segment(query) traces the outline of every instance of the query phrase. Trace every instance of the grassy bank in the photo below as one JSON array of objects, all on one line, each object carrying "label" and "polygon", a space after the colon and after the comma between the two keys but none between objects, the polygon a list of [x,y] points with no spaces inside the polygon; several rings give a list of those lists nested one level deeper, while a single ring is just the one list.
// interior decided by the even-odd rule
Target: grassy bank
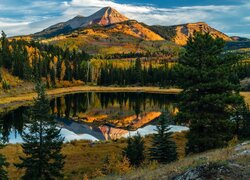
[{"label": "grassy bank", "polygon": [[[178,176],[180,180],[181,179],[218,179],[235,180],[233,179],[241,180],[250,179],[250,142],[234,145],[226,148],[207,151],[207,152],[196,154],[191,155],[172,163],[164,165],[157,165],[153,166],[151,165],[142,167],[134,170],[124,175],[110,175],[100,179],[110,180],[121,179],[133,180],[138,179],[148,180],[155,179],[171,179]],[[179,176],[185,173],[191,175],[185,178]],[[195,177],[199,172],[199,177],[191,178],[191,176]]]},{"label": "grassy bank", "polygon": [[[250,155],[248,151],[250,151],[250,142],[247,144],[239,146],[234,145],[221,149],[212,150],[202,153],[194,154],[184,157],[184,150],[186,142],[185,133],[175,133],[173,136],[178,148],[179,160],[170,164],[162,165],[155,163],[148,163],[148,161],[138,168],[131,168],[126,171],[105,176],[100,172],[104,164],[104,160],[106,156],[111,154],[120,155],[122,154],[122,150],[126,145],[126,139],[121,139],[116,141],[112,141],[92,143],[88,141],[74,141],[64,144],[62,150],[63,154],[67,156],[63,172],[65,179],[69,179],[80,180],[89,178],[108,179],[106,180],[115,179],[169,179],[177,175],[179,175],[189,170],[201,165],[222,166],[229,169],[221,178],[228,179],[247,179],[250,177]],[[9,177],[14,180],[19,179],[24,172],[16,169],[13,164],[19,162],[19,156],[23,156],[21,145],[11,145],[8,145],[3,149],[0,152],[6,156],[10,166],[8,167]],[[148,136],[145,139],[145,144],[147,148],[150,146],[151,138],[152,137]],[[111,164],[119,166],[116,161]],[[215,172],[206,172],[215,175]],[[115,167],[118,169],[122,167]]]},{"label": "grassy bank", "polygon": [[[115,141],[109,141],[99,142],[93,143],[89,141],[74,141],[67,143],[63,144],[62,152],[66,157],[65,165],[63,171],[66,180],[67,179],[81,180],[85,177],[94,177],[99,176],[104,163],[104,159],[105,159],[107,155],[115,154],[116,155],[121,155],[123,149],[126,145],[126,140],[125,138]],[[8,166],[9,177],[14,180],[18,179],[23,175],[23,171],[16,169],[13,163],[19,163],[19,156],[23,156],[22,148],[20,144],[11,144],[0,150],[0,153],[2,153],[6,156],[7,160],[10,164],[9,168]],[[185,137],[186,133],[183,132],[173,134],[173,138],[176,143],[178,147],[178,153],[181,159],[184,157],[184,148],[187,141]],[[144,138],[146,147],[150,147],[151,137],[152,136],[148,136]]]},{"label": "grassy bank", "polygon": [[[93,144],[89,142],[85,141],[72,141],[71,143],[67,143],[63,145],[62,153],[67,156],[63,172],[66,179],[74,179],[78,180],[83,179],[83,177],[87,175],[90,176],[98,169],[102,168],[103,161],[106,155],[110,154],[112,152],[116,154],[120,153],[125,145],[125,141],[113,142],[99,143]],[[9,179],[15,180],[19,179],[23,175],[23,171],[16,169],[13,163],[19,163],[19,156],[23,156],[22,148],[20,144],[12,144],[6,146],[1,152],[6,156],[7,160],[10,164],[8,168]]]}]

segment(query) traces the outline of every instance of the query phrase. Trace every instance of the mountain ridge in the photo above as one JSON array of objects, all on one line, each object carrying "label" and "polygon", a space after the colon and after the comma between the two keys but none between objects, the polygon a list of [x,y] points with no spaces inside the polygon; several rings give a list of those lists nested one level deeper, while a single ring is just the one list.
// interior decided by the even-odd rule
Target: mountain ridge
[{"label": "mountain ridge", "polygon": [[182,46],[186,44],[189,37],[194,35],[195,32],[199,32],[208,33],[214,38],[219,37],[217,38],[221,38],[226,41],[232,41],[232,38],[231,38],[217,29],[213,28],[206,23],[204,22],[198,22],[194,23],[188,23],[176,25],[168,26],[150,26],[149,28],[153,31],[165,38],[165,39],[176,43],[177,44]]},{"label": "mountain ridge", "polygon": [[[89,16],[85,17],[85,16],[78,15],[67,21],[58,23],[47,28],[40,32],[38,32],[29,36],[31,39],[40,40],[54,44],[56,42],[63,41],[60,43],[64,48],[65,44],[70,44],[75,47],[76,45],[71,43],[74,42],[78,45],[81,40],[83,45],[94,45],[98,52],[99,46],[112,47],[118,46],[120,48],[115,48],[121,50],[122,46],[128,44],[139,41],[157,41],[172,42],[180,46],[185,46],[189,37],[194,35],[194,32],[200,31],[204,33],[209,33],[213,38],[220,37],[228,43],[234,42],[239,44],[242,38],[230,37],[222,32],[210,26],[204,22],[187,23],[183,24],[167,26],[157,25],[149,25],[126,17],[111,7],[105,7]],[[83,46],[78,47],[82,50]],[[134,48],[138,45],[132,45]]]},{"label": "mountain ridge", "polygon": [[[61,34],[74,34],[74,31],[85,28],[98,27],[105,27],[108,32],[112,26],[116,32],[127,34],[132,36],[136,38],[140,38],[144,40],[164,40],[171,41],[181,46],[186,45],[187,41],[189,37],[194,35],[194,32],[200,31],[205,33],[210,33],[212,37],[216,38],[217,37],[221,38],[226,41],[233,41],[232,38],[210,26],[204,22],[188,23],[178,25],[166,26],[161,26],[157,25],[149,26],[149,25],[132,20],[123,15],[116,10],[111,7],[105,7],[91,15],[86,17],[78,15],[68,21],[59,23],[51,26],[47,28],[40,32],[31,35],[35,38],[50,38],[55,37]],[[128,25],[130,22],[130,27],[129,28],[123,24],[124,22]],[[134,22],[131,27],[131,22]]]},{"label": "mountain ridge", "polygon": [[34,34],[34,36],[42,36],[47,34],[51,34],[51,36],[56,35],[62,32],[62,33],[66,33],[79,28],[86,27],[94,25],[106,26],[109,25],[126,21],[130,20],[125,16],[121,14],[116,10],[111,7],[105,7],[91,15],[86,17],[79,15],[75,16],[75,17],[65,22],[61,22],[51,26],[45,29],[40,32]]},{"label": "mountain ridge", "polygon": [[249,38],[238,36],[231,36],[231,39],[235,41],[242,42],[249,42],[250,40]]}]

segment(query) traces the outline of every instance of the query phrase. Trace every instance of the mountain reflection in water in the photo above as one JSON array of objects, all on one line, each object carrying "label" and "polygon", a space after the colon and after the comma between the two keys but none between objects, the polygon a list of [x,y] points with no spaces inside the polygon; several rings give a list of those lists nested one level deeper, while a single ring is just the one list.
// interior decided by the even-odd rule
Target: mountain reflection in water
[{"label": "mountain reflection in water", "polygon": [[[155,119],[148,119],[147,115],[164,109],[174,113],[175,109],[174,103],[176,95],[139,93],[79,93],[77,94],[71,94],[51,99],[51,113],[54,114],[59,127],[62,129],[61,132],[62,136],[65,137],[65,141],[84,139],[87,140],[103,140],[118,139],[122,137],[134,136],[138,132],[142,135],[152,134],[156,128],[153,121]],[[20,135],[25,130],[24,127],[27,123],[23,117],[27,112],[28,107],[19,107],[19,108],[0,114],[0,118],[3,119],[3,130],[2,135],[8,143],[21,143],[22,139]],[[178,131],[187,130],[187,127],[173,126],[172,131]],[[127,131],[127,126],[135,122],[136,124],[133,129],[137,129],[136,131]],[[141,123],[137,121],[143,120],[143,118],[147,120]]]},{"label": "mountain reflection in water", "polygon": [[[119,128],[112,127],[107,125],[103,125],[98,127],[89,126],[89,125],[76,122],[71,120],[65,119],[59,119],[58,122],[58,127],[61,128],[61,135],[66,138],[65,139],[65,143],[66,142],[73,140],[87,140],[96,141],[113,140],[118,139],[124,137],[133,136],[137,134],[138,132],[143,136],[155,133],[156,127],[155,125],[148,125],[142,128],[140,128],[134,131],[130,131]],[[16,143],[21,143],[23,142],[21,136],[13,130],[10,132],[9,139],[9,143],[15,144]],[[171,125],[171,132],[177,132],[184,131],[188,130],[188,128],[184,126],[179,126]]]}]

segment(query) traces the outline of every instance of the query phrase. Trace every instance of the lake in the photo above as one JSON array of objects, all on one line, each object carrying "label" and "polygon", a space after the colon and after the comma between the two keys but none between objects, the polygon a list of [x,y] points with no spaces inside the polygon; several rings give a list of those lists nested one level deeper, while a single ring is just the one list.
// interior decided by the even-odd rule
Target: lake
[{"label": "lake", "polygon": [[[117,139],[124,137],[133,136],[139,132],[142,135],[152,134],[155,132],[157,120],[162,110],[166,110],[173,114],[176,113],[176,109],[175,105],[176,99],[176,95],[172,94],[136,93],[123,92],[111,93],[98,93],[91,92],[87,93],[80,93],[65,95],[60,97],[52,98],[50,102],[51,112],[54,116],[63,137],[65,137],[65,141],[78,140],[104,140]],[[23,106],[16,109],[9,111],[0,114],[0,117],[3,121],[3,130],[2,135],[7,142],[12,143],[22,143],[21,134],[26,131],[25,126],[28,125],[25,119],[29,106]],[[177,131],[188,130],[188,127],[171,125],[171,131],[175,132]]]}]

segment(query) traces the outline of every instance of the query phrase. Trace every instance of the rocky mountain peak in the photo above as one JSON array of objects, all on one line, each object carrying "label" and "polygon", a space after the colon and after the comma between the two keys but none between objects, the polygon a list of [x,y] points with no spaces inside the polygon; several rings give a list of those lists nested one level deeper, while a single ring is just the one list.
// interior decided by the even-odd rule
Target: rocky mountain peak
[{"label": "rocky mountain peak", "polygon": [[105,26],[126,21],[130,20],[129,19],[111,7],[104,7],[95,13],[87,17],[82,16],[78,15],[71,19],[65,22],[62,22],[51,26],[38,33],[35,33],[35,36],[43,36],[47,37],[54,36],[59,34],[64,33],[83,27],[87,27],[93,25],[98,25]]},{"label": "rocky mountain peak", "polygon": [[121,14],[116,10],[110,7],[104,7],[95,13],[87,17],[86,17],[79,15],[68,21],[63,24],[66,26],[68,26],[72,28],[72,29],[76,29],[80,27],[85,27],[91,25],[99,25],[104,26],[117,23],[123,22],[129,20],[128,18]]},{"label": "rocky mountain peak", "polygon": [[116,10],[111,7],[105,7],[103,8],[92,15],[88,17],[88,21],[87,23],[91,25],[92,24],[98,24],[104,26],[117,23],[123,22],[129,20],[129,19],[120,13]]},{"label": "rocky mountain peak", "polygon": [[195,23],[191,23],[179,25],[173,26],[175,30],[175,34],[174,40],[177,44],[181,45],[185,45],[189,37],[194,35],[195,32],[199,32],[208,33],[214,38],[218,38],[217,37],[221,38],[226,41],[230,41],[232,40],[230,37],[223,33],[209,26],[207,23],[203,22],[197,22]]}]

